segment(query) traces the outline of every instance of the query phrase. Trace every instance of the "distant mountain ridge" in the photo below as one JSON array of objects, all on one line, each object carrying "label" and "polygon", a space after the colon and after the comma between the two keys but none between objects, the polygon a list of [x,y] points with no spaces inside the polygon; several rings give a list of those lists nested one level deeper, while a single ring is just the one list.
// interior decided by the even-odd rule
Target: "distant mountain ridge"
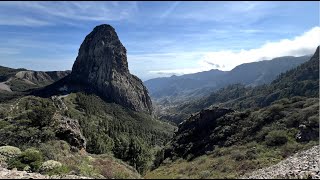
[{"label": "distant mountain ridge", "polygon": [[245,109],[253,107],[257,107],[261,108],[269,105],[276,100],[286,97],[299,96],[305,96],[311,98],[318,97],[319,81],[319,46],[313,56],[307,61],[298,66],[278,75],[278,77],[269,84],[260,85],[255,87],[247,86],[240,83],[229,85],[217,91],[212,92],[207,96],[199,98],[168,108],[161,112],[164,119],[179,123],[188,116],[188,115],[209,107],[213,105],[222,105],[220,106],[236,109]]},{"label": "distant mountain ridge", "polygon": [[174,98],[175,99],[181,99],[181,101],[187,100],[185,97],[189,98],[191,93],[196,90],[200,92],[202,88],[209,88],[213,91],[221,88],[231,84],[240,83],[250,86],[255,86],[263,84],[269,83],[276,78],[279,74],[295,67],[310,59],[311,55],[298,57],[288,56],[275,58],[271,60],[267,60],[256,62],[242,64],[236,67],[230,71],[222,71],[214,69],[213,70],[201,72],[193,74],[188,74],[180,76],[175,76],[159,78],[152,79],[145,81],[145,86],[146,85],[149,91],[151,96],[154,100],[159,102],[164,98],[170,98],[172,102]]}]

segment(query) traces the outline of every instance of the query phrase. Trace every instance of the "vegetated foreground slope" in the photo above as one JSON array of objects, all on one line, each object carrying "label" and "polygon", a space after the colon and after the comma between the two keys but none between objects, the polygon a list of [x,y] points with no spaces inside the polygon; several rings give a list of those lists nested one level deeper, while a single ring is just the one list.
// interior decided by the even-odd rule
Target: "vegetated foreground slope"
[{"label": "vegetated foreground slope", "polygon": [[[105,102],[97,96],[80,93],[59,97],[52,97],[51,99],[29,96],[16,99],[6,103],[2,103],[0,107],[0,146],[8,145],[18,147],[24,150],[30,148],[36,148],[44,155],[44,159],[49,160],[55,160],[63,163],[65,168],[60,173],[76,172],[80,175],[92,177],[98,177],[102,175],[107,178],[122,176],[127,177],[138,177],[129,174],[137,174],[136,170],[143,174],[146,171],[153,165],[152,161],[157,150],[157,146],[161,147],[171,138],[174,128],[172,125],[153,119],[150,115],[133,111],[116,104],[109,104]],[[122,166],[128,170],[112,170],[112,168],[117,168],[110,165],[110,161],[115,161],[115,167],[118,161],[114,157],[121,159],[133,167],[133,169],[128,168],[128,166]],[[84,155],[80,152],[87,152],[92,154],[91,157],[97,157],[97,161],[88,161],[88,155]],[[60,144],[61,140],[63,141],[64,147]],[[68,148],[68,152],[63,151]],[[116,175],[113,173],[121,173]]]},{"label": "vegetated foreground slope", "polygon": [[[213,106],[192,115],[180,125],[178,131],[170,143],[166,147],[161,156],[164,161],[158,168],[146,175],[147,178],[232,178],[239,177],[254,170],[272,165],[299,151],[308,149],[318,144],[319,138],[319,100],[318,96],[319,86],[319,47],[313,57],[307,62],[283,74],[269,85],[248,89],[243,89],[238,93],[234,88],[233,93],[225,92],[225,97],[221,96],[217,99],[222,98],[219,104],[215,101],[217,107]],[[206,104],[205,101],[196,105]],[[225,103],[223,98],[229,99]],[[235,109],[227,109],[231,107]]]}]

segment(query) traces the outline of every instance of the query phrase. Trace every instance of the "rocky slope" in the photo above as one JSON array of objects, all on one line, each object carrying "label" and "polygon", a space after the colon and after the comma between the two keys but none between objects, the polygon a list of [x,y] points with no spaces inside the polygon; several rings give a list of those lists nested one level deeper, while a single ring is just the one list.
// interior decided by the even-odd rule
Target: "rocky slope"
[{"label": "rocky slope", "polygon": [[198,156],[205,153],[207,151],[213,151],[213,145],[218,142],[213,141],[210,135],[217,126],[217,120],[222,117],[234,112],[232,109],[228,109],[215,107],[214,108],[202,110],[200,112],[190,116],[191,117],[179,125],[178,130],[175,134],[173,139],[171,148],[167,149],[165,154],[165,158],[167,157],[178,156],[186,158],[190,155]]},{"label": "rocky slope", "polygon": [[3,67],[0,66],[0,91],[12,92],[19,91],[24,91],[30,89],[42,87],[53,83],[65,77],[71,73],[71,71],[50,71],[46,72],[42,71],[34,71],[23,69],[14,69]]},{"label": "rocky slope", "polygon": [[308,150],[300,152],[288,158],[273,166],[261,169],[245,175],[240,178],[245,179],[279,179],[277,178],[286,179],[304,179],[309,178],[316,179],[320,179],[320,155],[319,151],[320,146],[316,146]]},{"label": "rocky slope", "polygon": [[109,25],[101,25],[94,28],[94,30],[88,35],[87,35],[80,48],[77,59],[74,64],[72,70],[71,78],[76,81],[80,81],[85,84],[87,84],[96,90],[102,97],[134,110],[137,111],[144,111],[150,113],[152,112],[152,105],[147,90],[140,79],[129,72],[126,52],[126,48],[121,43],[113,27]]},{"label": "rocky slope", "polygon": [[28,83],[33,84],[40,84],[47,85],[57,81],[63,78],[71,73],[71,71],[51,71],[47,72],[37,71],[19,71],[15,76],[15,77],[23,80]]},{"label": "rocky slope", "polygon": [[31,173],[24,171],[17,171],[16,169],[12,170],[9,170],[5,168],[0,167],[0,179],[92,179],[94,178],[82,177],[84,176],[68,175],[56,175],[52,176],[44,175],[37,173]]}]

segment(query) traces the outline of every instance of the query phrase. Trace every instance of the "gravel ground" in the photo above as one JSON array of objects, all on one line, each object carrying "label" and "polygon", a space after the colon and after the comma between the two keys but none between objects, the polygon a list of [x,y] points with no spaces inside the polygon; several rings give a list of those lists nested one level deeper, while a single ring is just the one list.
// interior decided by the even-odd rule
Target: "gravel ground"
[{"label": "gravel ground", "polygon": [[319,145],[308,150],[300,152],[284,160],[273,166],[261,169],[245,175],[240,179],[274,179],[278,178],[285,179],[304,179],[309,178],[316,179],[320,179],[320,155],[319,151],[320,147]]}]

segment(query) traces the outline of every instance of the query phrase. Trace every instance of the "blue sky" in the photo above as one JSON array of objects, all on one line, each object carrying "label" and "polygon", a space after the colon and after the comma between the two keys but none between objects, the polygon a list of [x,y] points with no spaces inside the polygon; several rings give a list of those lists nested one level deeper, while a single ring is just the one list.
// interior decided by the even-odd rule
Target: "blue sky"
[{"label": "blue sky", "polygon": [[313,53],[320,40],[319,13],[319,2],[221,2],[117,2],[0,2],[0,65],[17,68],[21,67],[34,70],[66,70],[71,69],[81,43],[87,34],[96,26],[102,24],[110,24],[115,28],[121,41],[127,49],[130,72],[145,80],[156,77],[167,76],[198,72],[212,69],[229,70],[240,64],[287,55],[299,56]]}]

